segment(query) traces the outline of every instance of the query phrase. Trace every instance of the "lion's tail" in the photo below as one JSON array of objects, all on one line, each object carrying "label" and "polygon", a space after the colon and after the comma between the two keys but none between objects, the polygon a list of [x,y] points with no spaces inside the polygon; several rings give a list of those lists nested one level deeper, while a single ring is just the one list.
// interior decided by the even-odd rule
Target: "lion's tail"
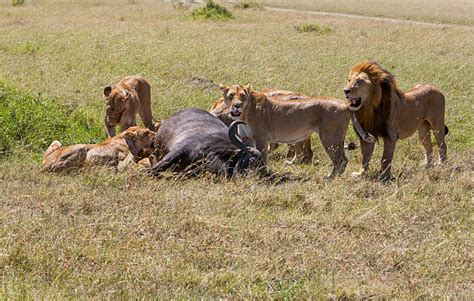
[{"label": "lion's tail", "polygon": [[445,124],[444,130],[445,128],[445,136],[449,133],[449,129]]}]

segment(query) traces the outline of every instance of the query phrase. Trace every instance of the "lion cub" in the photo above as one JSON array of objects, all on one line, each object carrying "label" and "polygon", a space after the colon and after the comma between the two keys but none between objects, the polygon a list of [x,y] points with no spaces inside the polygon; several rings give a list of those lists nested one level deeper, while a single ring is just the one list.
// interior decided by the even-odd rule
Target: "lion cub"
[{"label": "lion cub", "polygon": [[109,86],[104,88],[103,95],[106,101],[105,125],[108,136],[111,137],[115,136],[115,126],[120,125],[122,130],[125,130],[132,126],[136,126],[136,114],[139,114],[145,126],[146,127],[151,130],[155,130],[153,126],[153,118],[151,108],[151,97],[150,86],[144,78],[139,76],[128,76],[123,79],[113,88]]},{"label": "lion cub", "polygon": [[145,158],[152,154],[154,147],[154,141],[156,138],[156,132],[140,127],[132,127],[114,137],[108,138],[103,142],[99,144],[80,144],[63,147],[59,141],[53,141],[44,154],[43,166],[40,172],[57,172],[75,168],[79,168],[97,165],[102,165],[115,167],[118,171],[122,171],[133,161],[137,162],[141,159]]},{"label": "lion cub", "polygon": [[344,152],[344,139],[349,125],[350,111],[347,104],[336,99],[326,98],[318,98],[302,101],[283,101],[267,97],[264,93],[253,91],[250,86],[234,85],[230,87],[222,85],[220,87],[224,97],[224,102],[230,109],[231,114],[240,116],[240,119],[246,123],[252,132],[256,143],[256,148],[260,151],[265,163],[267,160],[269,143],[284,143],[293,144],[308,138],[312,132],[318,132],[322,143],[333,164],[333,169],[327,178],[331,178],[344,171],[348,161]]}]

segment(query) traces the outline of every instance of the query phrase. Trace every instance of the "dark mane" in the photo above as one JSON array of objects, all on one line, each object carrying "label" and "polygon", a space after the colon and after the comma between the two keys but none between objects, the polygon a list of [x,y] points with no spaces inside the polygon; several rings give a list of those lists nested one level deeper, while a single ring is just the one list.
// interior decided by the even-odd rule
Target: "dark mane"
[{"label": "dark mane", "polygon": [[367,62],[363,63],[359,63],[351,69],[351,73],[364,73],[368,74],[374,86],[372,92],[372,97],[369,104],[366,105],[358,111],[356,113],[357,118],[364,129],[377,138],[380,137],[389,139],[388,128],[388,123],[391,112],[392,92],[395,92],[399,97],[403,97],[403,93],[398,88],[394,76],[389,72],[383,68],[378,63],[372,62]]}]

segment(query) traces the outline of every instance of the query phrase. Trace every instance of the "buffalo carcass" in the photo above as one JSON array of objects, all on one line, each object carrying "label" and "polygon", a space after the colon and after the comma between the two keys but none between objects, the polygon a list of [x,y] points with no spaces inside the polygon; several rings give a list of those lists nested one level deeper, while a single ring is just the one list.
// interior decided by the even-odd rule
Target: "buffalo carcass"
[{"label": "buffalo carcass", "polygon": [[166,170],[180,171],[196,167],[203,168],[216,174],[230,177],[248,170],[257,170],[262,167],[261,153],[255,148],[245,145],[237,134],[238,123],[243,125],[243,121],[236,121],[228,127],[220,120],[206,111],[194,108],[183,110],[162,121],[157,132],[155,147],[155,155],[160,161],[153,165],[151,171],[156,177]]}]

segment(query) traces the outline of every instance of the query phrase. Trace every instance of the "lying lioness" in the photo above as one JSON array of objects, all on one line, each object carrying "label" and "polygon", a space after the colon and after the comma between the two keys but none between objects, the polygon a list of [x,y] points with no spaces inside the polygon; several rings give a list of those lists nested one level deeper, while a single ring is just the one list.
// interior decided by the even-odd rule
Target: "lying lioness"
[{"label": "lying lioness", "polygon": [[[313,152],[311,146],[311,138],[309,137],[298,143],[288,145],[288,151],[286,157],[287,159],[286,164],[301,163],[311,163],[313,156]],[[228,126],[235,120],[239,120],[241,112],[239,108],[236,108],[235,111],[231,111],[224,102],[224,98],[222,97],[213,102],[209,112],[216,116]],[[282,101],[303,101],[311,99],[309,96],[285,90],[265,90],[261,92],[271,99]],[[251,132],[247,126],[240,125],[239,128],[239,135],[243,140],[246,143],[255,147],[255,140]],[[270,152],[277,148],[279,144],[271,142],[269,152]]]},{"label": "lying lioness", "polygon": [[234,85],[230,87],[222,85],[220,87],[224,97],[225,104],[229,107],[231,112],[239,111],[240,119],[246,123],[252,132],[256,142],[256,147],[262,154],[263,161],[267,162],[269,143],[287,143],[292,144],[304,140],[313,132],[318,132],[321,141],[333,164],[333,170],[327,178],[331,178],[344,171],[348,161],[344,153],[344,141],[350,118],[350,111],[347,104],[336,99],[326,98],[316,98],[302,102],[273,100],[262,93],[252,90],[250,86]]},{"label": "lying lioness", "polygon": [[156,132],[143,128],[135,126],[130,128],[114,137],[108,138],[103,142],[99,144],[80,144],[63,147],[59,141],[53,141],[44,154],[43,166],[40,172],[56,172],[71,169],[99,165],[103,165],[115,167],[118,171],[122,171],[133,161],[137,162],[141,159],[145,158],[152,154]]}]

